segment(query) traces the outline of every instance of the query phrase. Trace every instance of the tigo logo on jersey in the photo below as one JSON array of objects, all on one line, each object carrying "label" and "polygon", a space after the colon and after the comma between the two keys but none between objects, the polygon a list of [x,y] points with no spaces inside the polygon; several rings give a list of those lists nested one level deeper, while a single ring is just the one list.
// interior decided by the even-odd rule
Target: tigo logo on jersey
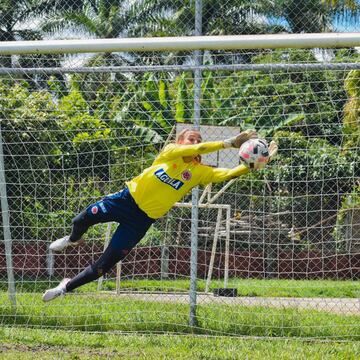
[{"label": "tigo logo on jersey", "polygon": [[183,180],[187,181],[191,179],[192,175],[190,171],[189,170],[185,170],[181,175]]},{"label": "tigo logo on jersey", "polygon": [[177,179],[174,179],[169,176],[163,169],[159,169],[154,173],[157,178],[164,183],[169,185],[175,189],[175,190],[179,190],[184,184],[183,182]]}]

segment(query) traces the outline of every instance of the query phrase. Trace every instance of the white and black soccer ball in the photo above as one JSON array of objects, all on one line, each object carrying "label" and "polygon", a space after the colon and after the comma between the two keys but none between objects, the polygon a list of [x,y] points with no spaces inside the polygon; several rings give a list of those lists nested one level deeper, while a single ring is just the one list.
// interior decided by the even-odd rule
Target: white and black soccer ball
[{"label": "white and black soccer ball", "polygon": [[266,140],[262,139],[251,139],[242,144],[239,150],[239,155],[242,162],[251,169],[260,169],[264,168],[269,160],[269,149]]}]

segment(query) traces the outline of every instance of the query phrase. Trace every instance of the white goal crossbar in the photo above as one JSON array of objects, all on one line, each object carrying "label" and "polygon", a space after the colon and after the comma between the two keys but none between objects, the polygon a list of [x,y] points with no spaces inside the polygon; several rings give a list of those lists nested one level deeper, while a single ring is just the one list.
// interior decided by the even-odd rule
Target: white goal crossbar
[{"label": "white goal crossbar", "polygon": [[310,33],[308,34],[282,34],[260,35],[243,35],[209,36],[173,37],[131,38],[101,39],[71,40],[50,40],[28,41],[6,41],[0,43],[0,55],[40,54],[112,52],[135,52],[158,51],[182,51],[205,50],[223,50],[291,48],[346,47],[360,46],[360,33]]}]

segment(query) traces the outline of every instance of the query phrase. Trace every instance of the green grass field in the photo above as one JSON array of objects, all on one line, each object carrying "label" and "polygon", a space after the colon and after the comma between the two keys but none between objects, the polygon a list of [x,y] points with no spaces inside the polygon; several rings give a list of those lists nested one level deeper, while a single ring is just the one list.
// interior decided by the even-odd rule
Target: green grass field
[{"label": "green grass field", "polygon": [[[270,280],[248,279],[229,279],[228,287],[237,288],[239,296],[278,297],[302,297],[306,298],[311,297],[340,298],[360,298],[360,282],[348,280],[344,281],[326,280]],[[175,280],[121,280],[121,290],[159,292],[188,292],[190,283],[189,279]],[[17,291],[24,292],[42,292],[49,288],[57,285],[60,279],[52,281],[39,279],[27,281],[23,279],[17,283]],[[83,292],[95,292],[97,288],[97,283],[93,283],[76,290]],[[115,281],[106,280],[103,285],[103,290],[115,290]],[[215,280],[211,282],[210,292],[213,288],[223,287],[223,281]],[[205,290],[205,280],[197,280],[198,291],[201,292]],[[7,283],[0,283],[0,290],[6,291],[7,287]]]},{"label": "green grass field", "polygon": [[[360,282],[351,281],[315,280],[270,280],[248,279],[230,279],[228,283],[228,287],[233,288],[237,288],[238,292],[238,296],[278,297],[309,297],[356,298],[360,297]],[[189,280],[170,280],[166,281],[154,280],[140,280],[130,281],[121,281],[121,288],[126,289],[150,291],[189,291]],[[216,280],[211,282],[210,290],[219,287],[223,287],[223,281]],[[204,291],[206,282],[203,280],[199,280],[197,285],[200,292]],[[115,283],[110,281],[105,283],[106,289],[115,289]]]},{"label": "green grass field", "polygon": [[[217,304],[197,305],[197,326],[192,328],[188,326],[189,305],[154,301],[134,300],[95,290],[96,284],[91,284],[74,293],[45,304],[41,301],[42,290],[55,284],[38,280],[35,285],[29,282],[17,283],[17,309],[12,309],[5,291],[0,292],[0,344],[1,358],[19,359],[36,358],[64,358],[68,359],[97,358],[131,358],[156,359],[160,358],[177,359],[194,358],[211,359],[248,358],[255,359],[273,358],[290,359],[356,359],[360,357],[360,315],[343,315],[320,311]],[[241,296],[325,297],[342,297],[355,298],[359,296],[360,286],[355,282],[345,281],[231,280],[229,286],[237,287]],[[189,284],[187,280],[168,281],[141,280],[122,282],[122,289],[135,291],[180,291],[187,292]],[[105,281],[104,288],[114,289],[114,281]],[[203,290],[204,282],[199,281],[199,288]],[[214,287],[223,285],[219,282],[211,284]]]},{"label": "green grass field", "polygon": [[121,298],[115,295],[97,294],[75,294],[44,304],[41,299],[41,294],[31,293],[24,293],[17,296],[17,307],[14,311],[10,306],[6,294],[2,293],[0,297],[0,320],[3,326],[25,326],[31,328],[40,328],[105,332],[112,331],[156,333],[192,333],[214,335],[259,336],[309,338],[321,338],[345,340],[360,340],[360,316],[352,315],[340,315],[322,311],[289,309],[281,309],[256,306],[220,305],[216,304],[202,305],[197,306],[198,326],[193,329],[188,326],[189,306],[182,304],[136,300]]},{"label": "green grass field", "polygon": [[360,358],[360,342],[328,342],[281,339],[252,339],[228,337],[204,337],[188,335],[131,335],[100,333],[89,333],[54,330],[11,328],[5,327],[0,330],[0,349],[1,359],[102,359],[106,358],[127,359],[258,359],[315,359],[354,360]]}]

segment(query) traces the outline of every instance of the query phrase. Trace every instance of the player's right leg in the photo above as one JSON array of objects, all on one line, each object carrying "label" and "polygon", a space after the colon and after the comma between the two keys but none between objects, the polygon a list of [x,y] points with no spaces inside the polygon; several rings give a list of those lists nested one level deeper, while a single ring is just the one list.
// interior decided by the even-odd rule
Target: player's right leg
[{"label": "player's right leg", "polygon": [[67,235],[54,241],[50,244],[49,248],[51,251],[55,251],[55,252],[64,250],[66,247],[71,246],[75,246],[79,245],[82,241],[81,240],[77,241],[71,241],[70,237],[71,236]]},{"label": "player's right leg", "polygon": [[57,252],[61,251],[70,246],[74,246],[79,245],[82,241],[82,237],[90,227],[96,224],[101,223],[107,222],[114,221],[114,217],[105,204],[107,198],[91,205],[84,211],[77,215],[72,221],[72,230],[71,234],[63,237],[52,242],[48,248],[52,251]]},{"label": "player's right leg", "polygon": [[52,242],[48,248],[52,251],[61,251],[70,246],[75,246],[80,244],[82,235],[85,233],[92,224],[91,217],[88,215],[86,210],[76,216],[72,221],[72,230],[71,234],[63,237]]},{"label": "player's right leg", "polygon": [[65,295],[66,291],[66,286],[70,281],[72,279],[66,278],[62,280],[59,285],[54,288],[45,291],[45,292],[42,298],[44,300],[43,301],[47,302],[59,296]]}]

